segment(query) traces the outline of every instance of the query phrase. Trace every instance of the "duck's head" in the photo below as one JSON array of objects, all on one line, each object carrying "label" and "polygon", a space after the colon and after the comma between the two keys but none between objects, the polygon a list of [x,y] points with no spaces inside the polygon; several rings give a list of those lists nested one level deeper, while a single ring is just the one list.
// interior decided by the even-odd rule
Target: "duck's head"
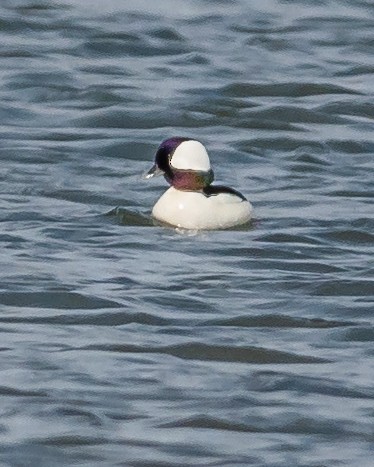
[{"label": "duck's head", "polygon": [[210,165],[209,157],[205,148],[200,142],[192,139],[181,137],[174,137],[163,141],[158,148],[155,158],[155,164],[146,175],[147,179],[159,174],[163,174],[168,183],[178,189],[193,191],[200,190],[212,183],[214,175]]}]

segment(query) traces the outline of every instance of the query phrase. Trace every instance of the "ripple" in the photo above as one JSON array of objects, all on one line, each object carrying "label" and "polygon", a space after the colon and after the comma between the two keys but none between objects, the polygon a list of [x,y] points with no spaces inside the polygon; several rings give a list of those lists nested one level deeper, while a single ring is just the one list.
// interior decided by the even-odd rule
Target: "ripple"
[{"label": "ripple", "polygon": [[260,119],[276,120],[279,119],[296,123],[325,123],[323,124],[331,123],[343,123],[344,119],[338,116],[325,114],[324,112],[308,109],[298,106],[273,106],[273,108],[261,110],[251,110],[250,114],[253,118]]},{"label": "ripple", "polygon": [[374,328],[367,326],[361,326],[356,329],[350,329],[345,331],[339,335],[338,339],[347,342],[374,342]]},{"label": "ripple", "polygon": [[188,53],[180,54],[177,58],[173,58],[167,62],[171,65],[179,65],[188,66],[192,64],[193,65],[203,65],[207,66],[210,62],[208,58],[204,55],[200,53],[194,52],[186,52]]},{"label": "ripple", "polygon": [[48,397],[48,396],[47,392],[41,390],[37,391],[28,390],[20,389],[15,388],[6,386],[0,386],[0,395],[4,396],[21,397]]},{"label": "ripple", "polygon": [[[124,311],[118,312],[108,312],[77,314],[72,313],[66,314],[42,316],[33,314],[33,316],[0,316],[0,322],[7,323],[29,323],[52,324],[71,325],[75,326],[80,325],[111,326],[120,326],[135,323],[153,326],[164,326],[173,324],[174,320],[162,318],[154,315],[140,312],[138,313],[128,313]],[[86,307],[85,309],[86,310],[93,309]],[[100,309],[103,307],[97,307]]]},{"label": "ripple", "polygon": [[320,112],[332,114],[345,115],[358,116],[367,117],[373,120],[374,116],[374,111],[373,107],[369,102],[364,102],[338,101],[340,102],[332,102],[319,107],[318,109]]},{"label": "ripple", "polygon": [[147,353],[164,354],[188,360],[194,360],[224,362],[246,363],[267,364],[280,364],[285,363],[289,364],[312,363],[328,363],[326,359],[289,353],[273,350],[264,349],[255,347],[223,346],[204,344],[197,342],[192,343],[168,346],[152,347],[144,347],[132,345],[93,345],[84,347],[84,350],[105,351],[125,353]]},{"label": "ripple", "polygon": [[313,377],[305,375],[301,378],[292,374],[272,371],[260,371],[252,373],[251,378],[246,381],[247,386],[252,391],[266,392],[281,391],[289,391],[302,392],[308,394],[314,394],[327,395],[335,397],[353,398],[361,399],[374,398],[374,391],[370,388],[361,389],[353,387],[347,382],[344,384],[333,379]]},{"label": "ripple", "polygon": [[359,95],[360,93],[351,89],[327,83],[323,83],[319,84],[315,83],[299,83],[295,82],[287,83],[265,84],[238,82],[238,83],[227,85],[221,89],[222,94],[232,97],[270,96],[299,97],[330,94],[346,94]]},{"label": "ripple", "polygon": [[154,226],[155,224],[152,218],[148,215],[144,215],[140,213],[134,212],[124,208],[117,207],[107,213],[107,216],[114,216],[118,220],[120,224],[130,226],[137,226],[141,227]]},{"label": "ripple", "polygon": [[[120,201],[118,198],[109,199],[104,195],[97,194],[91,191],[81,190],[83,189],[65,189],[45,190],[42,194],[48,198],[67,201],[75,203],[80,203],[89,205],[93,205],[98,204],[102,206],[111,206],[116,203]],[[112,211],[109,212],[112,214]]]},{"label": "ripple", "polygon": [[162,28],[158,28],[151,31],[149,33],[150,36],[167,41],[175,41],[180,42],[185,41],[184,37],[174,29],[169,27],[166,27]]},{"label": "ripple", "polygon": [[333,280],[328,280],[324,282],[313,287],[313,294],[319,296],[360,296],[362,297],[367,296],[371,296],[373,291],[374,281],[367,280],[361,279],[363,280],[344,280],[337,282]]},{"label": "ripple", "polygon": [[294,317],[278,314],[268,314],[270,315],[250,316],[236,316],[232,318],[217,320],[211,320],[207,321],[202,325],[211,326],[254,327],[301,328],[322,329],[357,325],[358,324],[350,321],[338,321],[315,318],[309,319],[311,318]]},{"label": "ripple", "polygon": [[80,53],[92,57],[94,56],[99,57],[103,55],[109,55],[141,57],[170,56],[182,54],[190,51],[181,40],[160,39],[160,43],[156,44],[147,40],[147,38],[135,35],[122,34],[118,34],[104,35],[97,36],[87,41],[76,50],[76,53]]},{"label": "ripple", "polygon": [[336,72],[336,76],[342,76],[340,77],[349,76],[370,75],[374,74],[374,66],[368,65],[355,65],[353,66],[349,66],[347,67],[343,70]]},{"label": "ripple", "polygon": [[107,440],[102,437],[88,436],[67,435],[63,436],[51,436],[43,439],[42,441],[44,445],[49,446],[67,447],[88,446],[95,446],[105,444],[107,444]]},{"label": "ripple", "polygon": [[[374,235],[368,232],[363,231],[356,229],[345,229],[347,230],[342,230],[330,232],[327,232],[324,236],[329,239],[334,241],[351,244],[349,243],[358,244],[364,244],[373,245]],[[349,195],[348,193],[344,194],[334,193],[335,196],[342,196],[346,197]],[[363,192],[361,196],[366,198]],[[358,195],[356,192],[356,198]]]},{"label": "ripple", "polygon": [[240,432],[245,433],[249,433],[264,432],[264,430],[260,428],[246,424],[242,423],[237,423],[217,418],[204,415],[197,415],[190,417],[170,422],[161,424],[158,425],[158,428],[187,428],[210,429],[219,430]]},{"label": "ripple", "polygon": [[118,302],[108,300],[96,297],[88,296],[75,292],[14,292],[10,293],[4,292],[0,292],[0,303],[7,306],[19,307],[36,308],[67,309],[92,309],[113,308],[117,308],[121,306]]}]

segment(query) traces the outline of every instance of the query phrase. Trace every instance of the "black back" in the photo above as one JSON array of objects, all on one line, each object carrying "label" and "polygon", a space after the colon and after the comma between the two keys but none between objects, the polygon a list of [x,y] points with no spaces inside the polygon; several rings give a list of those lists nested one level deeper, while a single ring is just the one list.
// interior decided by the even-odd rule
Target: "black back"
[{"label": "black back", "polygon": [[231,188],[225,186],[215,185],[210,185],[204,188],[203,187],[203,191],[204,195],[208,197],[218,195],[222,193],[231,194],[238,197],[244,201],[248,200],[239,192]]}]

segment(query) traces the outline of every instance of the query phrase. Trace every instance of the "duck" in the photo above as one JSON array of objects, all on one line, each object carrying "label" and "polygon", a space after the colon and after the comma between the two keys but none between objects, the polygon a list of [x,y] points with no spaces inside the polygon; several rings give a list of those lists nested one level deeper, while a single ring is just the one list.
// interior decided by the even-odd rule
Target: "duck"
[{"label": "duck", "polygon": [[204,145],[197,140],[185,137],[173,137],[162,141],[156,152],[154,165],[145,175],[146,179],[162,174],[171,187],[158,199],[152,210],[152,217],[162,223],[182,229],[193,230],[207,230],[224,229],[248,223],[252,216],[252,205],[239,191],[225,186],[213,185],[214,173],[211,167],[209,156]]}]

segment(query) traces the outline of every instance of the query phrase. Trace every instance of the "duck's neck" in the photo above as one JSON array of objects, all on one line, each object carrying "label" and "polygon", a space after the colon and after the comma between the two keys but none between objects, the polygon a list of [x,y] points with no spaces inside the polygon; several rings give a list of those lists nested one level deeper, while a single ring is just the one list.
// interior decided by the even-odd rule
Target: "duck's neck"
[{"label": "duck's neck", "polygon": [[173,169],[172,177],[168,180],[171,185],[178,190],[185,191],[198,191],[208,186],[213,182],[214,178],[214,174],[212,170],[206,171],[200,171],[177,169]]}]

